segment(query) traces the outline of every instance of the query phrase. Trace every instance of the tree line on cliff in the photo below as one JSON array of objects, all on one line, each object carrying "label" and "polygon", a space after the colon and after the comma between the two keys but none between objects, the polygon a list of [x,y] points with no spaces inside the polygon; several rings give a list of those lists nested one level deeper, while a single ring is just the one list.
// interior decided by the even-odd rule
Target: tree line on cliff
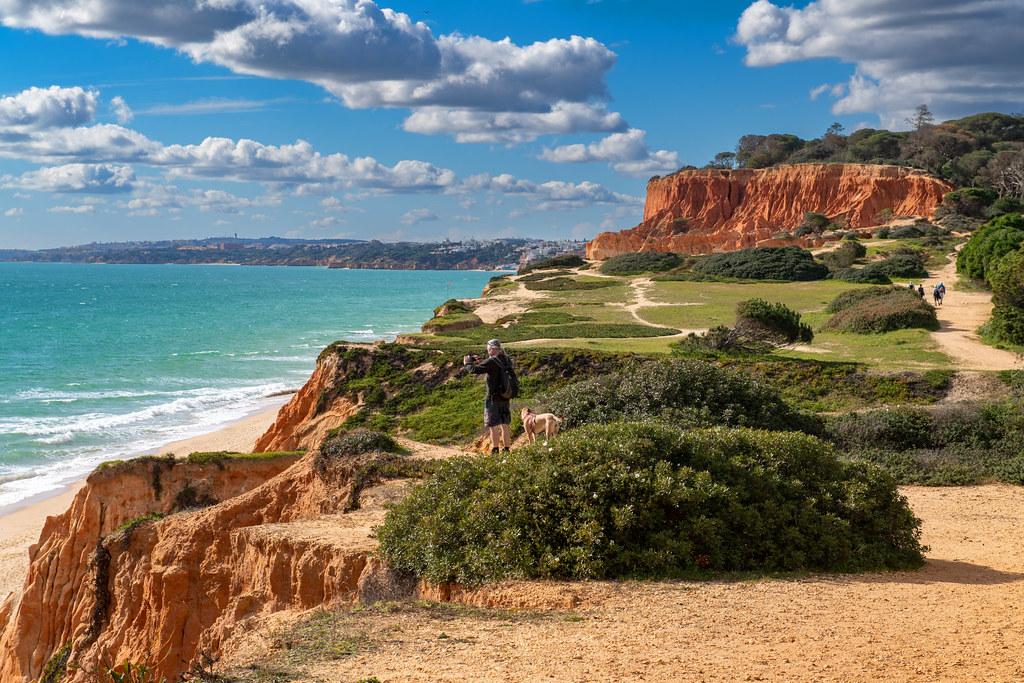
[{"label": "tree line on cliff", "polygon": [[863,128],[846,135],[842,125],[834,122],[821,137],[808,140],[792,134],[745,135],[740,138],[734,151],[719,152],[706,168],[763,168],[784,164],[811,163],[847,163],[892,164],[921,169],[961,187],[972,186],[992,189],[1000,196],[1024,199],[1024,114],[980,113],[959,119],[935,123],[927,107],[922,105],[908,122],[913,128],[908,131],[892,131],[881,129]]}]

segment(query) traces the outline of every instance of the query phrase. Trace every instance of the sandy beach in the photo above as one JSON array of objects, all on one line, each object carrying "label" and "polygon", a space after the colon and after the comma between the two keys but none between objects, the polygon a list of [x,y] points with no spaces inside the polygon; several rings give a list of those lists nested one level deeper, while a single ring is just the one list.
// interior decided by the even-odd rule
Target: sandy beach
[{"label": "sandy beach", "polygon": [[[75,483],[59,494],[43,497],[21,508],[0,517],[0,602],[8,593],[20,589],[28,564],[28,549],[37,539],[47,517],[61,514],[68,508],[75,494],[84,485],[84,480]],[[158,454],[172,453],[183,456],[196,451],[221,451],[250,452],[257,439],[273,422],[281,405],[287,401],[290,396],[280,396],[268,401],[267,406],[255,413],[229,424],[218,430],[187,439],[169,443],[157,450]]]}]

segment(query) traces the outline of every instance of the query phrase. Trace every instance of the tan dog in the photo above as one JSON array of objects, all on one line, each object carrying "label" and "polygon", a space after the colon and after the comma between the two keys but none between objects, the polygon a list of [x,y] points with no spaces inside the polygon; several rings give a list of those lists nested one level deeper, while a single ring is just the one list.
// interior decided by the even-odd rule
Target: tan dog
[{"label": "tan dog", "polygon": [[543,434],[545,438],[545,444],[549,438],[558,434],[562,419],[550,413],[536,414],[531,408],[527,407],[522,410],[521,414],[522,422],[530,443],[534,443],[538,434]]}]

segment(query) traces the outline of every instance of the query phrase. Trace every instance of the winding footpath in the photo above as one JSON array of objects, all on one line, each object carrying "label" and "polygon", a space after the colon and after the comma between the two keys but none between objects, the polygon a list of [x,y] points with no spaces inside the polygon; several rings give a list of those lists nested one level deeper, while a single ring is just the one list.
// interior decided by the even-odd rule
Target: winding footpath
[{"label": "winding footpath", "polygon": [[975,331],[990,318],[992,308],[991,293],[982,291],[964,291],[957,287],[958,277],[955,271],[955,253],[950,255],[950,262],[923,282],[926,293],[926,299],[930,301],[932,287],[940,282],[945,283],[947,291],[943,304],[936,309],[941,328],[931,334],[943,353],[950,357],[956,367],[961,370],[994,371],[1024,368],[1024,358],[1015,353],[995,348],[982,342]]}]

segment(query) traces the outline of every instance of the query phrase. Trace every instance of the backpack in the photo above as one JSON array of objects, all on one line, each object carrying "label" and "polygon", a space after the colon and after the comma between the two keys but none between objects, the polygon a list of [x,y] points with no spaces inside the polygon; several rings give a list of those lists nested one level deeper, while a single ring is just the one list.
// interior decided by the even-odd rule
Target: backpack
[{"label": "backpack", "polygon": [[498,362],[502,370],[502,389],[499,393],[499,397],[506,400],[511,400],[518,397],[520,388],[518,378],[511,360],[507,356]]}]

